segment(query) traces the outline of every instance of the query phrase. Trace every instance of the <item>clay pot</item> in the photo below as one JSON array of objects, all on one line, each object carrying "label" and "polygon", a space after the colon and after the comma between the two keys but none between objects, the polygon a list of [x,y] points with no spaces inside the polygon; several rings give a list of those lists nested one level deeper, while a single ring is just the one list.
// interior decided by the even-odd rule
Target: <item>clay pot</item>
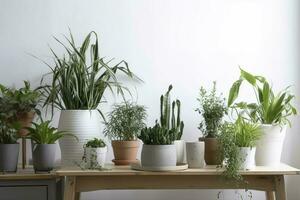
[{"label": "clay pot", "polygon": [[35,114],[35,112],[31,111],[32,112],[22,113],[18,114],[17,116],[17,120],[20,124],[21,125],[21,129],[19,131],[19,135],[22,136],[22,137],[27,135],[28,134],[28,130],[24,128],[27,127],[31,127],[31,124],[34,118]]},{"label": "clay pot", "polygon": [[138,150],[139,148],[139,141],[136,140],[132,141],[119,141],[115,140],[113,141],[112,142],[112,146],[114,154],[115,159],[112,161],[116,164],[114,165],[129,165],[129,164],[137,162],[137,158],[136,160]]},{"label": "clay pot", "polygon": [[218,158],[218,149],[219,143],[217,139],[215,138],[199,138],[199,141],[204,141],[205,145],[205,153],[204,158],[207,165],[217,165],[221,164]]}]

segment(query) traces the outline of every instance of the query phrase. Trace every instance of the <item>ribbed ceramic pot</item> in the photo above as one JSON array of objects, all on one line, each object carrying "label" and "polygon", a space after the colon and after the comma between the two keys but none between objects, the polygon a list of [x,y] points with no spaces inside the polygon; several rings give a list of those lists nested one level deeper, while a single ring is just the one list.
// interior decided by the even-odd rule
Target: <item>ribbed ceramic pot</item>
[{"label": "ribbed ceramic pot", "polygon": [[32,154],[34,170],[37,171],[46,172],[50,171],[54,168],[55,164],[55,158],[56,148],[56,144],[33,144],[32,142],[33,147],[32,148]]},{"label": "ribbed ceramic pot", "polygon": [[69,166],[74,165],[74,162],[80,162],[84,153],[83,147],[86,142],[91,139],[100,137],[101,129],[101,116],[97,110],[62,110],[60,116],[58,128],[59,131],[65,131],[69,133],[74,134],[78,138],[78,142],[74,137],[66,136],[59,140],[60,147],[61,151],[61,164],[64,166]]},{"label": "ribbed ceramic pot", "polygon": [[16,172],[17,170],[18,159],[19,153],[19,144],[0,144],[0,172]]},{"label": "ribbed ceramic pot", "polygon": [[147,167],[165,167],[176,166],[176,148],[174,144],[170,145],[146,145],[144,144],[142,149],[141,156],[141,165]]}]

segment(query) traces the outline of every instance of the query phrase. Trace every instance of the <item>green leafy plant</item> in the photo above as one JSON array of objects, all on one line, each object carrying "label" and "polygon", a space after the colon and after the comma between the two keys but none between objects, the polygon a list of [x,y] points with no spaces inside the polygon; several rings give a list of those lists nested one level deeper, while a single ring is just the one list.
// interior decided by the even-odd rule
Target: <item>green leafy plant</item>
[{"label": "green leafy plant", "polygon": [[105,124],[104,134],[110,138],[110,139],[117,140],[127,141],[136,140],[139,133],[140,133],[141,129],[145,127],[145,122],[147,115],[145,107],[134,103],[129,102],[125,102],[121,104],[115,104],[112,111],[110,112],[108,116],[108,120]]},{"label": "green leafy plant", "polygon": [[0,144],[16,144],[19,137],[17,133],[18,132],[17,128],[13,127],[10,123],[9,125],[5,120],[4,122],[2,118],[0,121]]},{"label": "green leafy plant", "polygon": [[[233,108],[240,109],[246,114],[251,121],[255,122],[259,122],[263,124],[282,124],[280,125],[290,124],[291,125],[288,119],[289,116],[298,114],[296,108],[292,105],[292,101],[295,97],[294,95],[290,94],[289,87],[286,88],[279,93],[275,94],[270,85],[264,77],[250,74],[251,73],[247,72],[240,68],[240,76],[239,80],[235,81],[231,87],[228,99],[228,106],[232,106]],[[239,94],[240,86],[244,81],[248,82],[253,88],[255,93],[256,99],[256,103],[250,103],[244,102],[234,103],[237,98]]]},{"label": "green leafy plant", "polygon": [[167,92],[163,95],[161,95],[160,100],[160,114],[161,112],[160,121],[161,126],[168,130],[172,130],[172,132],[174,131],[176,136],[176,140],[180,140],[183,134],[184,124],[184,122],[180,120],[181,102],[177,99],[178,100],[172,102],[172,110],[171,108],[170,91],[174,88],[170,85]]},{"label": "green leafy plant", "polygon": [[202,87],[200,89],[200,95],[198,99],[196,100],[198,100],[200,104],[200,108],[196,109],[201,116],[203,117],[203,121],[199,124],[199,129],[202,133],[204,137],[209,138],[214,138],[218,135],[219,129],[222,123],[222,120],[225,114],[227,114],[227,107],[225,103],[225,99],[220,95],[217,95],[216,90],[216,82],[213,82],[213,87],[210,93],[208,93],[206,89]]},{"label": "green leafy plant", "polygon": [[[70,34],[70,38],[65,37],[67,41],[66,45],[55,37],[56,41],[63,46],[67,53],[67,55],[60,57],[51,49],[54,56],[55,65],[53,67],[46,63],[51,70],[52,79],[52,83],[43,85],[41,88],[43,92],[44,102],[44,106],[51,105],[53,113],[53,108],[56,107],[62,110],[89,110],[96,109],[103,100],[103,95],[107,88],[114,94],[115,90],[124,97],[124,90],[130,93],[130,91],[125,87],[121,85],[117,78],[117,75],[119,71],[131,78],[135,78],[139,80],[130,70],[126,61],[123,60],[114,65],[111,64],[113,59],[106,61],[99,54],[99,47],[97,34],[93,31],[88,34],[79,48],[78,49],[71,33]],[[92,42],[92,37],[94,36],[95,40],[96,41]],[[100,110],[99,110],[100,113],[104,119],[104,116]],[[42,78],[42,83],[45,81]]]},{"label": "green leafy plant", "polygon": [[86,145],[85,146],[85,147],[94,148],[101,148],[106,146],[105,142],[101,139],[95,138],[94,139],[87,141]]},{"label": "green leafy plant", "polygon": [[25,128],[29,131],[27,138],[32,140],[33,141],[37,144],[53,144],[58,140],[63,137],[67,136],[71,136],[76,138],[77,139],[73,134],[69,134],[63,131],[57,131],[57,128],[55,128],[50,125],[51,121],[47,120],[49,121],[42,121],[42,122],[38,124],[33,122],[33,127],[29,127]]}]

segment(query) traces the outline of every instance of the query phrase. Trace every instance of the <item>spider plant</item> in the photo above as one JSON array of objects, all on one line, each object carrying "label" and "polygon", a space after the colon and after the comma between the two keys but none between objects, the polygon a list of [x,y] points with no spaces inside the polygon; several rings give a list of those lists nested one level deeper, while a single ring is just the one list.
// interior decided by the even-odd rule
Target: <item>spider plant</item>
[{"label": "spider plant", "polygon": [[[126,87],[122,86],[117,77],[118,72],[120,72],[131,78],[139,79],[131,72],[126,61],[122,60],[116,64],[111,64],[113,59],[105,61],[104,57],[100,57],[99,50],[98,35],[93,31],[88,34],[79,48],[78,49],[71,32],[70,33],[70,38],[66,37],[67,44],[54,37],[57,42],[62,45],[67,54],[60,58],[50,47],[50,49],[54,57],[54,67],[46,63],[52,71],[48,75],[52,75],[52,82],[41,87],[45,101],[44,106],[51,105],[52,111],[53,114],[53,108],[56,107],[62,110],[89,110],[96,109],[103,100],[103,95],[107,88],[114,94],[116,88],[117,94],[121,94],[124,99],[124,90],[130,93],[130,92]],[[104,117],[101,111],[99,110],[100,114]],[[44,83],[44,76],[41,82]],[[92,40],[94,36],[94,42]]]}]

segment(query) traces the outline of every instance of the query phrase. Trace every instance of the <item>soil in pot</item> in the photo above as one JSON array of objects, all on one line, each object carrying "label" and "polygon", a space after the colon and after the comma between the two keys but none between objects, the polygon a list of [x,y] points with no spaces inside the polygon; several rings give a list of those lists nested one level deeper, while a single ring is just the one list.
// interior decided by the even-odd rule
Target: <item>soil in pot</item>
[{"label": "soil in pot", "polygon": [[55,158],[56,148],[56,144],[38,144],[34,145],[33,143],[33,165],[36,172],[46,172],[50,171],[54,168],[55,164]]},{"label": "soil in pot", "polygon": [[18,161],[19,151],[19,144],[0,144],[0,172],[16,172],[17,170]]},{"label": "soil in pot", "polygon": [[218,138],[199,138],[199,141],[204,141],[205,145],[205,152],[204,156],[205,162],[207,165],[219,165],[220,163],[219,159],[218,158],[218,153],[219,143],[217,139]]},{"label": "soil in pot", "polygon": [[139,142],[138,140],[130,141],[119,141],[116,140],[112,141],[112,146],[115,159],[112,161],[116,164],[114,165],[129,165],[129,164],[137,162],[137,158],[136,160],[138,150],[139,148]]}]

